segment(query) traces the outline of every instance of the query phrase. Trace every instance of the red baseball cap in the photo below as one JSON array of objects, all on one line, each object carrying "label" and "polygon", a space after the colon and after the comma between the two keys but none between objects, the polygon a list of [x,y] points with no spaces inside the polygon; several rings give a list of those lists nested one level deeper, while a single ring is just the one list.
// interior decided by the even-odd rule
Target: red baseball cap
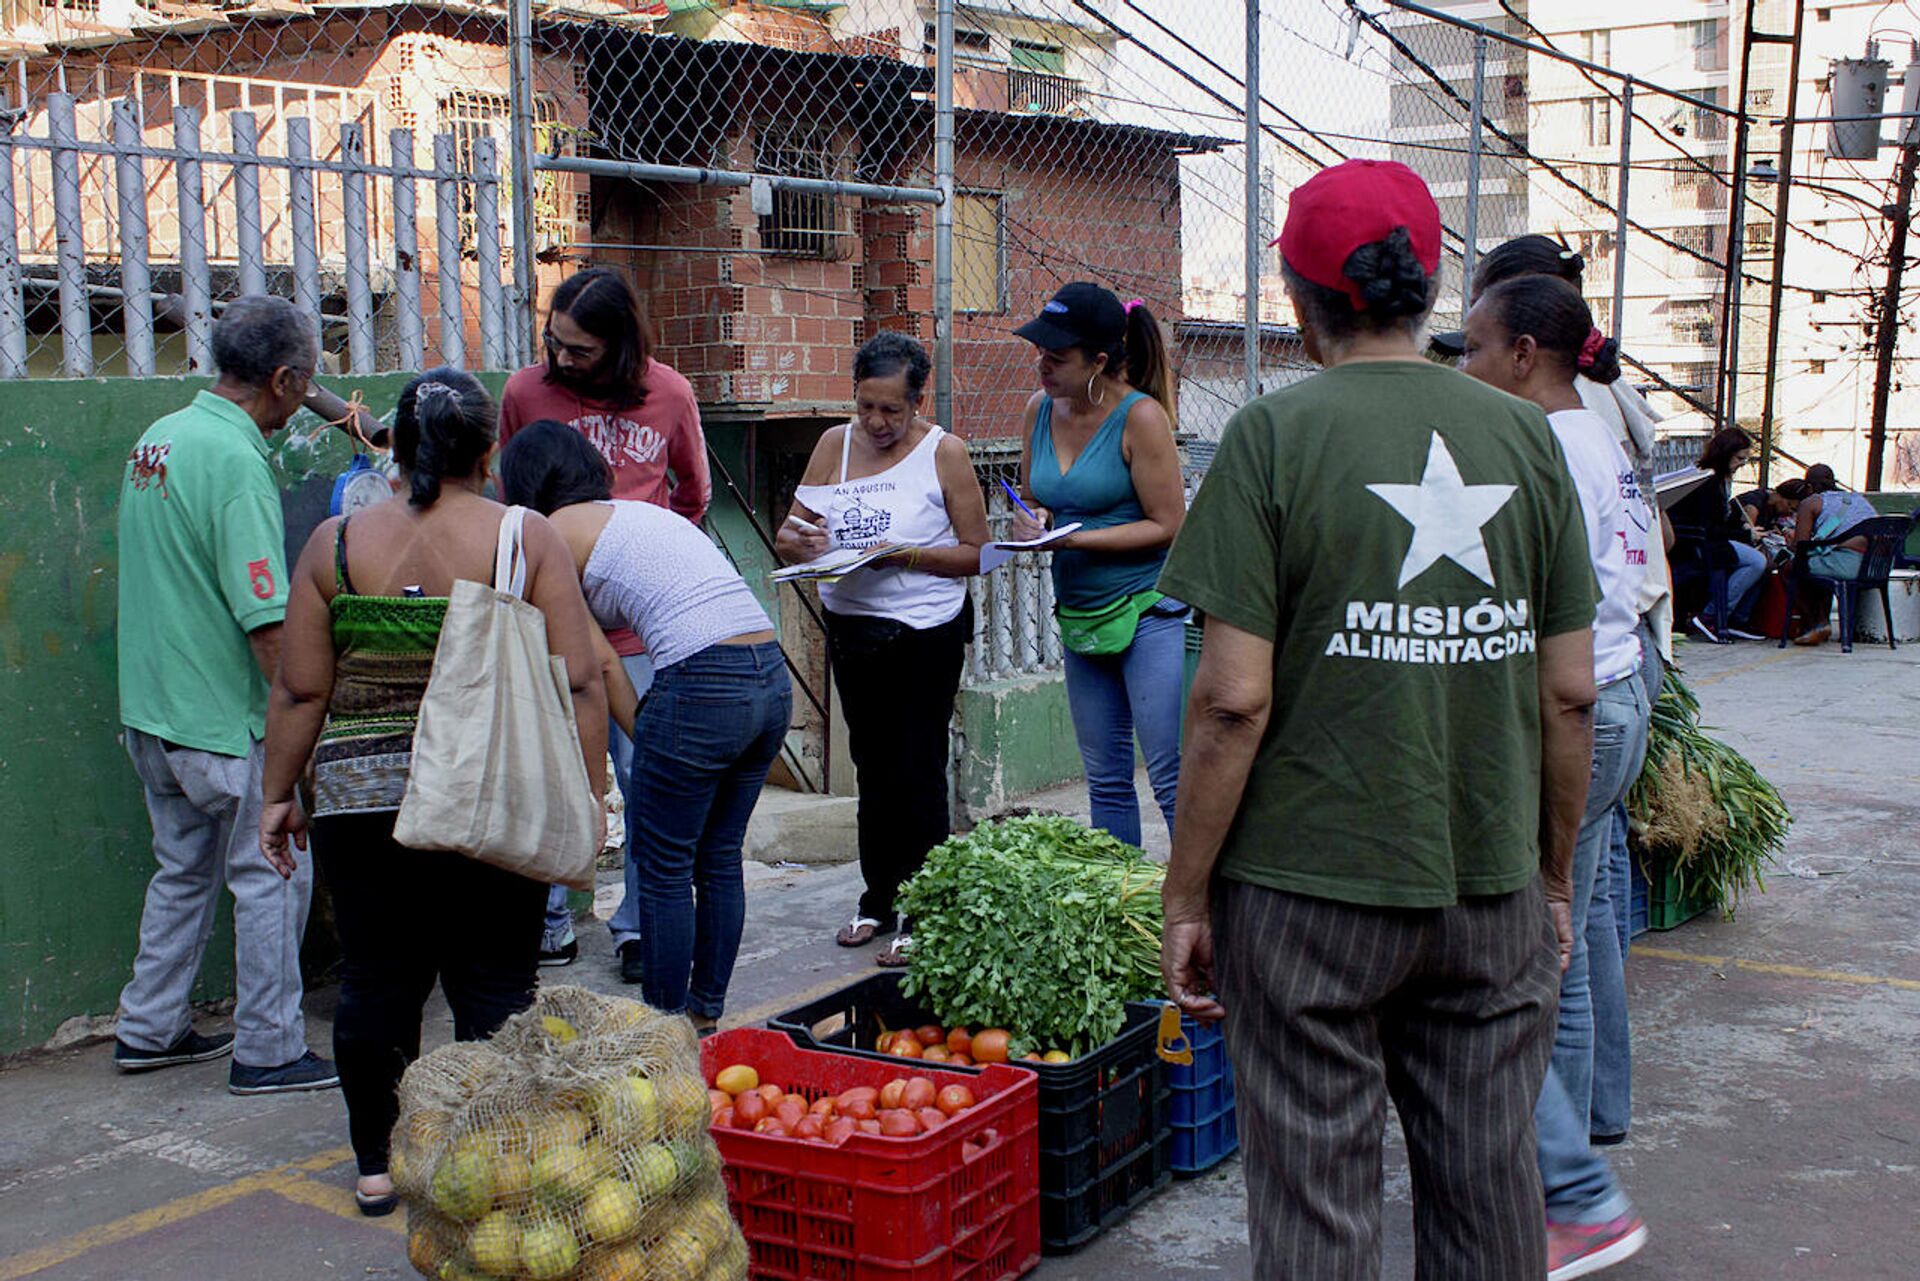
[{"label": "red baseball cap", "polygon": [[1345,292],[1357,310],[1366,310],[1364,295],[1344,274],[1344,264],[1356,249],[1385,239],[1397,228],[1406,228],[1417,260],[1430,276],[1438,270],[1441,257],[1441,221],[1435,200],[1421,177],[1399,162],[1355,159],[1321,170],[1292,193],[1282,233],[1274,242],[1289,267],[1310,282]]}]

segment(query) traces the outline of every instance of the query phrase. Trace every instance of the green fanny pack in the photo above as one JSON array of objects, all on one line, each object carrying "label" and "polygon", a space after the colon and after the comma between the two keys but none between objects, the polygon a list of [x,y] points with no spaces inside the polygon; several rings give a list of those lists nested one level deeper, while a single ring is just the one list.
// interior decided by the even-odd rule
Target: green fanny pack
[{"label": "green fanny pack", "polygon": [[1063,606],[1056,606],[1056,615],[1064,647],[1071,652],[1086,656],[1109,655],[1125,651],[1132,643],[1140,618],[1165,598],[1162,592],[1149,590],[1120,598],[1108,605],[1091,609],[1079,609]]}]

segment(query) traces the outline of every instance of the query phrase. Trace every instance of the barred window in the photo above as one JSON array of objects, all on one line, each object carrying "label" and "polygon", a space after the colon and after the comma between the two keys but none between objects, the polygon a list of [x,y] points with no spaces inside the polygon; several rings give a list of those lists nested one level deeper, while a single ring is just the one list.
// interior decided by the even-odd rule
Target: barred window
[{"label": "barred window", "polygon": [[976,313],[1004,313],[1008,308],[1005,230],[1005,197],[997,192],[962,192],[955,196],[953,239],[953,304],[956,311]]}]

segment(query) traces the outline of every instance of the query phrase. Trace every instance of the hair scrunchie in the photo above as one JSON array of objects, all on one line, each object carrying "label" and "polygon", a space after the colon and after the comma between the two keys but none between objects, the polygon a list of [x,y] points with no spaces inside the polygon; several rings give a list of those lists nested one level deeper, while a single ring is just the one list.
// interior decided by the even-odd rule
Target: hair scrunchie
[{"label": "hair scrunchie", "polygon": [[1127,313],[1130,314],[1136,309],[1145,305],[1145,300],[1137,297],[1127,300],[1124,306]]},{"label": "hair scrunchie", "polygon": [[1599,328],[1593,327],[1582,344],[1577,361],[1577,368],[1583,370],[1592,368],[1597,362],[1601,350],[1607,340]]}]

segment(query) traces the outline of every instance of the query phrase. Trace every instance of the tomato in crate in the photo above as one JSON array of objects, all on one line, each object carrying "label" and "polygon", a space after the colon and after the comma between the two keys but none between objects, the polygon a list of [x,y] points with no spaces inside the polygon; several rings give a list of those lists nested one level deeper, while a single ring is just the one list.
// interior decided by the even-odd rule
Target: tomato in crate
[{"label": "tomato in crate", "polygon": [[[923,1077],[934,1086],[934,1117],[892,1110],[902,1137],[842,1128],[838,1144],[728,1126],[714,1128],[730,1199],[751,1249],[753,1281],[999,1281],[1020,1276],[1037,1264],[1040,1248],[1036,1086],[1032,1073],[1003,1065],[965,1073],[919,1062],[858,1058],[800,1048],[783,1032],[738,1028],[701,1042],[702,1070],[710,1084],[721,1070],[737,1064],[753,1068],[758,1080],[807,1101],[809,1114],[823,1099],[877,1093],[898,1076]],[[948,1115],[937,1106],[941,1089],[963,1086],[974,1102]]]}]

